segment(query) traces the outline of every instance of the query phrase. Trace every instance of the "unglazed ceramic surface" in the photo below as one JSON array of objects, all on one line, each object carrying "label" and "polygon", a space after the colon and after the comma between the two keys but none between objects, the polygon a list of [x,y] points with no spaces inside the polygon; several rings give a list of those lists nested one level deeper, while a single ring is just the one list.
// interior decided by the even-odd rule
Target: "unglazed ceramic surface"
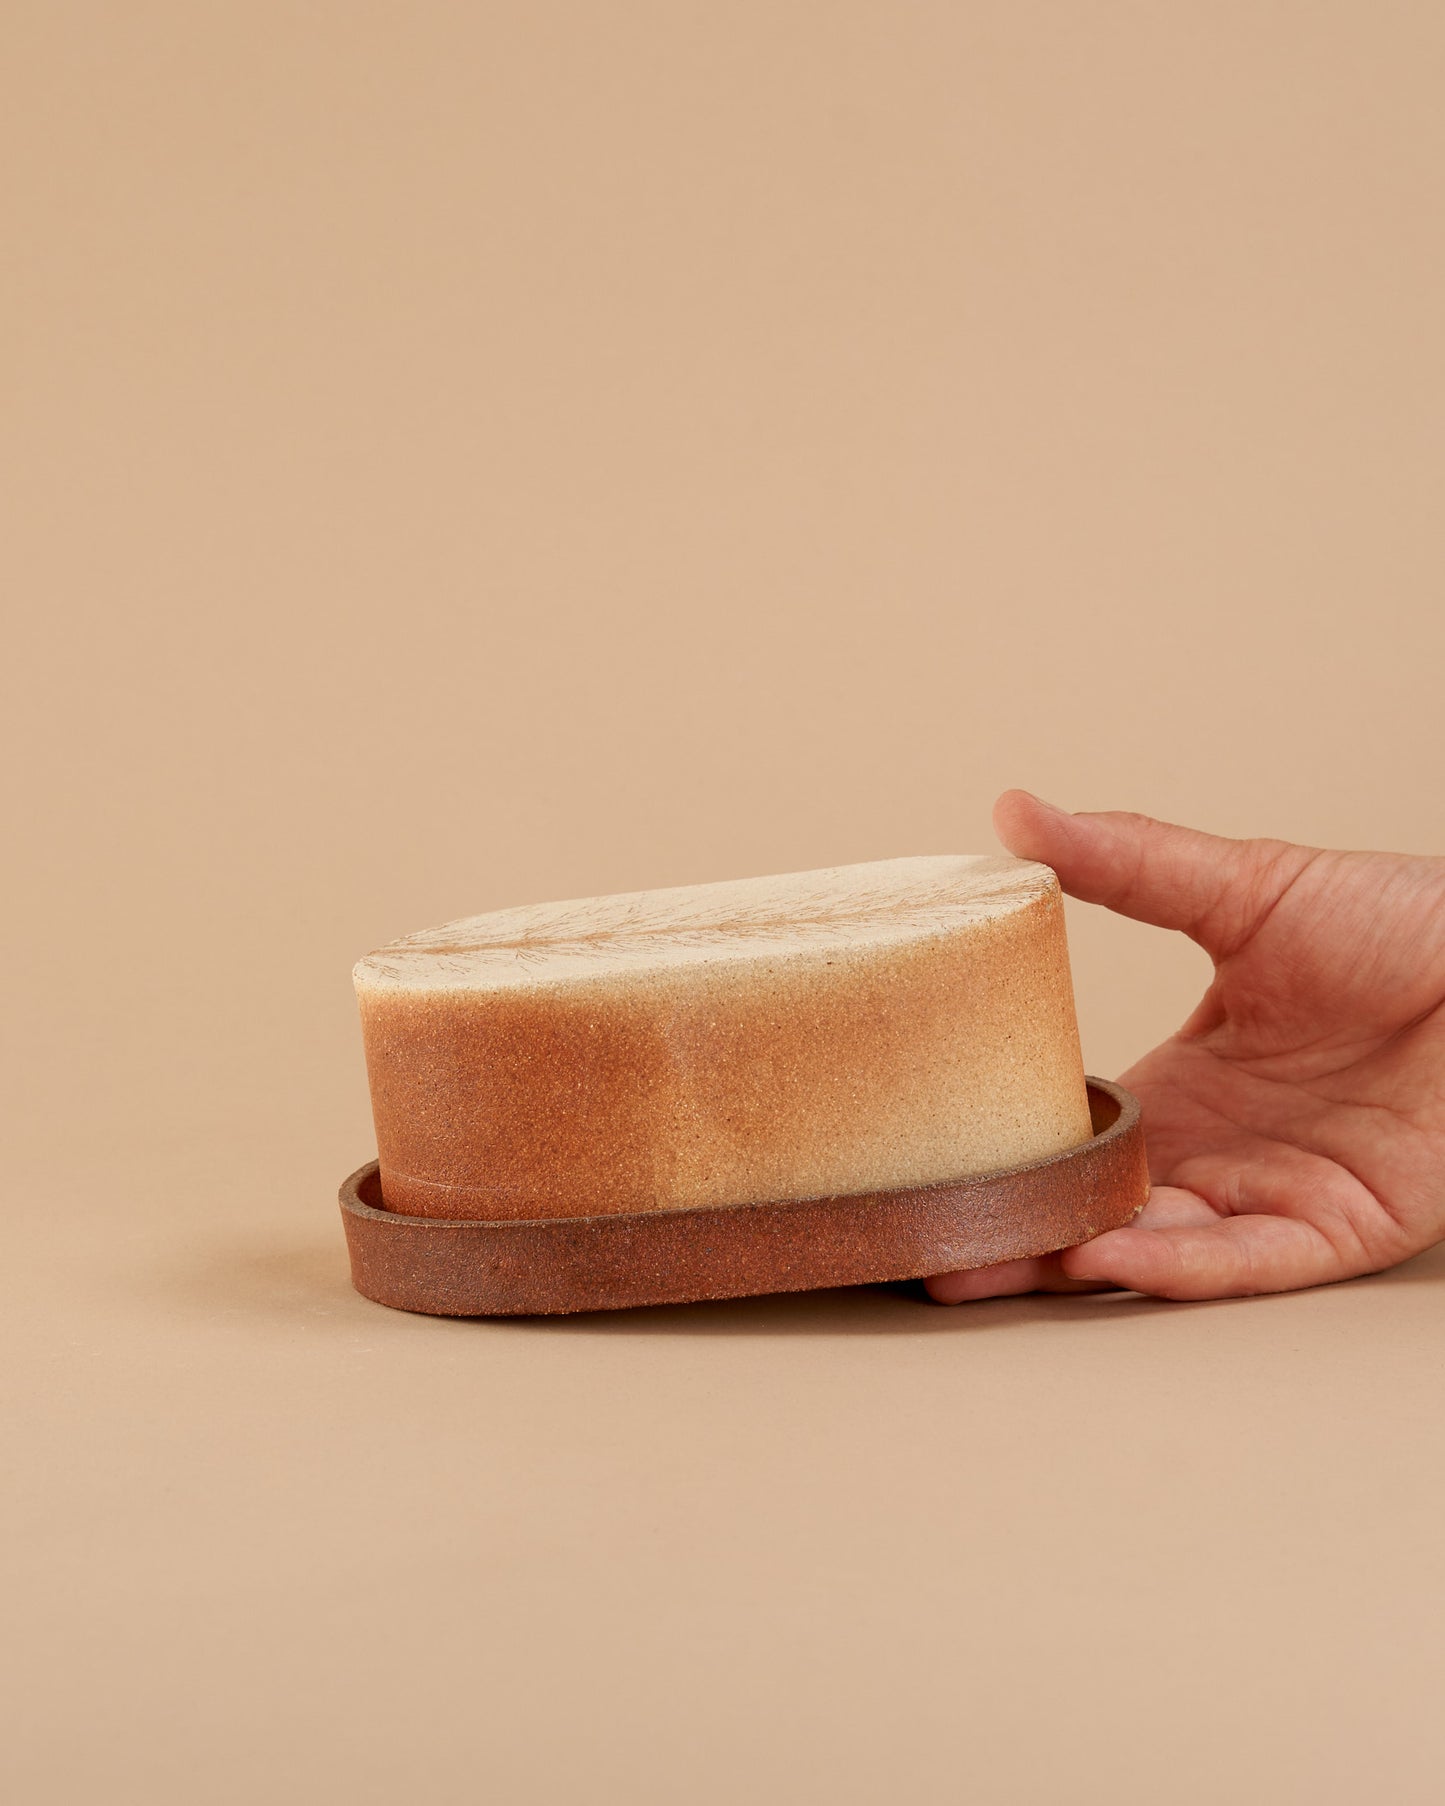
[{"label": "unglazed ceramic surface", "polygon": [[1052,1156],[1087,1141],[1090,1126],[1058,884],[1047,866],[1000,856],[949,856],[906,859],[498,911],[409,936],[362,959],[356,972],[386,1208],[393,1212],[455,1219],[499,1220],[689,1209],[923,1187]]}]

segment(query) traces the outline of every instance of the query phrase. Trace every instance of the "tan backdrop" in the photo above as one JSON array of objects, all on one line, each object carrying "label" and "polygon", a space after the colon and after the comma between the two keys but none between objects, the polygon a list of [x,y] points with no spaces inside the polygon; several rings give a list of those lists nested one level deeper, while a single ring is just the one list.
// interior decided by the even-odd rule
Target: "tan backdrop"
[{"label": "tan backdrop", "polygon": [[[1442,851],[1445,11],[1431,4],[858,3],[10,4],[0,20],[7,648],[7,1332],[10,1675],[0,1758],[28,1802],[978,1800],[1429,1802],[1442,1790],[1444,1258],[1329,1292],[1209,1307],[1025,1299],[949,1313],[874,1292],[550,1324],[436,1323],[367,1306],[348,1291],[333,1188],[372,1145],[348,967],[397,932],[502,904],[919,852],[987,850],[995,791],[1020,782],[1073,807],[1138,807],[1227,832]],[[1111,1074],[1182,1018],[1205,974],[1188,943],[1080,910],[1070,922],[1089,1067]]]}]

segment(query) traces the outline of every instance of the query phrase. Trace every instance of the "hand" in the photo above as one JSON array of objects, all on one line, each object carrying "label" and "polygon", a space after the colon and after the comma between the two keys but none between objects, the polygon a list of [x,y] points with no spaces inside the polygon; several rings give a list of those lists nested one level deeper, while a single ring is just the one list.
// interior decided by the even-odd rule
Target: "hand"
[{"label": "hand", "polygon": [[1026,1291],[1122,1287],[1165,1298],[1202,1299],[1280,1291],[1334,1281],[1390,1267],[1445,1238],[1445,859],[1319,850],[1273,840],[1231,841],[1127,813],[1069,815],[1021,791],[1010,791],[996,804],[995,826],[1010,851],[1054,866],[1067,893],[1149,923],[1187,932],[1215,961],[1214,979],[1186,1025],[1121,1077],[1141,1099],[1153,1190],[1137,1222],[1057,1255],[931,1278],[931,1296],[946,1303]]}]

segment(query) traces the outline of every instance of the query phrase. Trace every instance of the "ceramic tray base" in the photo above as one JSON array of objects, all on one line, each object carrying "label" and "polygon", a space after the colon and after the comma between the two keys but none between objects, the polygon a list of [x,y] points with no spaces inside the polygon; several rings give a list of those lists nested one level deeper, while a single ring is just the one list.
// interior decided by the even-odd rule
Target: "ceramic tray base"
[{"label": "ceramic tray base", "polygon": [[1130,1221],[1148,1197],[1148,1180],[1137,1099],[1116,1084],[1088,1080],[1094,1135],[1088,1143],[1043,1161],[964,1180],[904,1190],[772,1203],[517,1221],[459,1220],[403,1215],[385,1210],[375,1161],[349,1176],[339,1192],[354,1284],[362,1295],[393,1308],[450,1316],[557,1314],[911,1279],[1058,1250]]}]

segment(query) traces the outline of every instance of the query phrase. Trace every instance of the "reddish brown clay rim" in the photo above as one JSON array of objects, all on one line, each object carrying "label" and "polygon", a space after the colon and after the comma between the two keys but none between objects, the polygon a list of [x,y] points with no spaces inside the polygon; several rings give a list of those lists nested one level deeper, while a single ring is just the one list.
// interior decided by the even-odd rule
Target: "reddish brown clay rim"
[{"label": "reddish brown clay rim", "polygon": [[355,1288],[366,1297],[395,1308],[451,1316],[556,1314],[910,1279],[1054,1251],[1130,1221],[1148,1197],[1148,1180],[1138,1100],[1116,1083],[1088,1079],[1094,1136],[1080,1147],[1039,1162],[951,1183],[897,1191],[735,1206],[516,1221],[471,1221],[399,1215],[383,1208],[376,1161],[351,1174],[339,1193]]}]

